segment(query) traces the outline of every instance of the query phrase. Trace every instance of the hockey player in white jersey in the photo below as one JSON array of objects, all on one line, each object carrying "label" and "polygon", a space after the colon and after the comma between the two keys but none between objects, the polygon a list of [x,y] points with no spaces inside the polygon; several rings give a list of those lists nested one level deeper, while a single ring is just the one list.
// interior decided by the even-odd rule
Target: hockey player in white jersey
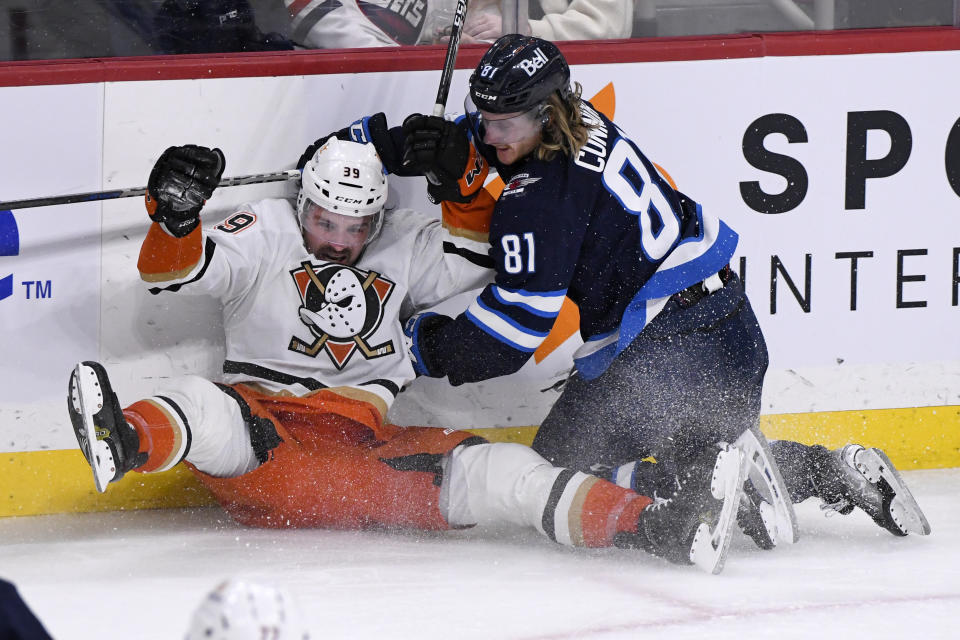
[{"label": "hockey player in white jersey", "polygon": [[559,543],[575,546],[641,548],[659,557],[716,572],[722,568],[740,498],[744,467],[740,450],[718,444],[682,473],[675,490],[653,499],[588,474],[553,466],[527,446],[490,442],[469,433],[447,429],[397,426],[385,422],[386,411],[403,386],[416,377],[403,342],[401,317],[487,281],[485,232],[488,219],[432,219],[407,209],[384,214],[387,185],[375,147],[332,137],[307,160],[296,207],[281,198],[247,204],[210,229],[200,227],[199,213],[221,177],[225,160],[219,150],[193,146],[169,148],[159,159],[148,181],[147,207],[153,222],[142,246],[137,268],[156,296],[211,294],[222,301],[227,355],[220,384],[193,375],[167,381],[152,396],[121,407],[103,365],[80,362],[69,379],[68,411],[99,491],[132,470],[157,473],[184,461],[234,520],[251,526],[357,528],[384,525],[438,530],[501,522],[530,526]]}]

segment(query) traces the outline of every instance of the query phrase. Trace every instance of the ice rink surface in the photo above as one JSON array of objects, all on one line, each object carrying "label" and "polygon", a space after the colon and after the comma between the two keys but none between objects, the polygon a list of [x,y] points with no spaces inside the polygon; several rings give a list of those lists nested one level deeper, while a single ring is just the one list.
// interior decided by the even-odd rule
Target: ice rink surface
[{"label": "ice rink surface", "polygon": [[17,584],[22,595],[57,640],[182,639],[192,611],[207,592],[226,577],[240,577],[288,588],[295,595],[315,639],[485,639],[535,640],[657,638],[806,638],[958,638],[960,629],[960,468],[903,473],[933,527],[931,536],[896,538],[872,523],[862,512],[826,518],[812,499],[798,507],[801,540],[795,545],[764,553],[737,532],[723,573],[714,577],[690,567],[675,567],[639,551],[569,549],[554,544],[530,530],[482,529],[442,533],[305,530],[251,530],[233,524],[217,509],[123,512],[0,519],[0,575]]}]

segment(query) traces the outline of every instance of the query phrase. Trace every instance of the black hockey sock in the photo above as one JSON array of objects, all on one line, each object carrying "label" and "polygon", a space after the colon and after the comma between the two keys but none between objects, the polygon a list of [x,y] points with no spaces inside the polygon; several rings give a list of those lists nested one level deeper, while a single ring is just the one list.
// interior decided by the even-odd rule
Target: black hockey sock
[{"label": "black hockey sock", "polygon": [[829,498],[826,494],[832,494],[837,481],[836,466],[830,451],[821,445],[808,446],[798,442],[778,440],[770,442],[773,456],[781,471],[792,503],[799,503],[811,497]]}]

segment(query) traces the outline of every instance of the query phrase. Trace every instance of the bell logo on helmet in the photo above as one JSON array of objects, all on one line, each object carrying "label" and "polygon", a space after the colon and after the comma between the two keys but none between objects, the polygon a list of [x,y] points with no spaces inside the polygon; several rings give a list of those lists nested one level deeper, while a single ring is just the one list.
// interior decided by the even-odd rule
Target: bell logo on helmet
[{"label": "bell logo on helmet", "polygon": [[474,105],[480,109],[495,113],[510,113],[526,111],[541,103],[555,91],[560,90],[569,85],[569,68],[559,49],[551,42],[538,38],[516,34],[508,34],[498,39],[482,57],[470,79],[471,95]]},{"label": "bell logo on helmet", "polygon": [[546,64],[548,60],[546,56],[538,46],[534,51],[534,54],[529,58],[522,60],[517,64],[527,75],[531,77],[541,68]]}]

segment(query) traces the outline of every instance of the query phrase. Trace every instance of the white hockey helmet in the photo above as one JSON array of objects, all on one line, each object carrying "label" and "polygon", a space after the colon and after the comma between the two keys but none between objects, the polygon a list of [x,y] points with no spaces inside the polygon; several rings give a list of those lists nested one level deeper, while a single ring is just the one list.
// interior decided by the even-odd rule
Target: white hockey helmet
[{"label": "white hockey helmet", "polygon": [[309,640],[309,634],[304,625],[292,596],[286,591],[270,586],[237,579],[232,579],[222,583],[208,594],[194,612],[185,640],[261,640],[266,637],[275,640]]},{"label": "white hockey helmet", "polygon": [[297,201],[297,213],[302,227],[310,203],[337,214],[360,218],[374,215],[370,232],[366,240],[367,245],[378,235],[383,222],[384,210],[387,200],[388,188],[381,161],[372,144],[344,141],[331,137],[320,147],[306,164],[302,173],[301,187]]}]

